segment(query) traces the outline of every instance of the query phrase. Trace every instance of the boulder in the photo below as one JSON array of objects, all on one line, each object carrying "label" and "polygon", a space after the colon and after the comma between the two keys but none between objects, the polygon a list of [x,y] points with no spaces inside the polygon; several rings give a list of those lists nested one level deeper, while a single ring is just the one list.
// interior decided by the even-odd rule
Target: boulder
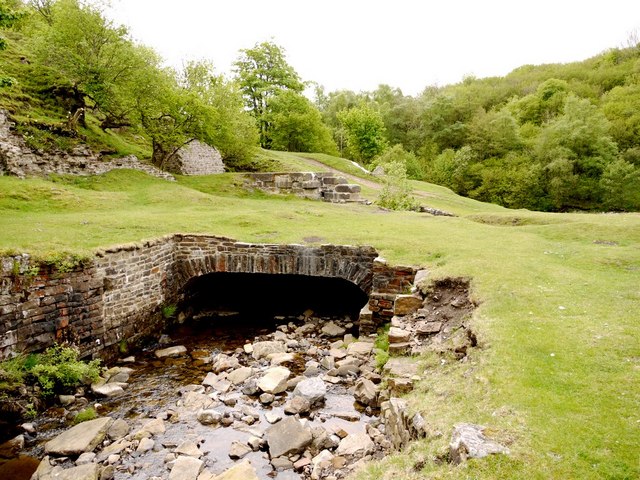
[{"label": "boulder", "polygon": [[469,458],[482,458],[492,454],[509,454],[509,449],[487,438],[484,434],[485,427],[478,425],[464,423],[455,425],[452,434],[451,441],[449,445],[450,459],[455,465],[465,461]]},{"label": "boulder", "polygon": [[99,396],[109,397],[113,397],[124,393],[123,387],[116,383],[106,383],[101,385],[99,384],[95,384],[91,385],[92,392]]},{"label": "boulder", "polygon": [[175,449],[174,453],[187,456],[196,458],[200,458],[203,454],[199,449],[196,443],[192,441],[184,441]]},{"label": "boulder", "polygon": [[281,365],[279,364],[293,362],[295,358],[293,354],[284,352],[278,352],[267,355],[267,358],[272,366]]},{"label": "boulder", "polygon": [[235,465],[219,475],[212,480],[260,480],[255,469],[252,465],[250,461],[244,459],[243,461]]},{"label": "boulder", "polygon": [[299,396],[293,396],[287,403],[284,407],[284,412],[289,415],[304,414],[309,412],[311,408],[311,405],[307,399],[303,397]]},{"label": "boulder", "polygon": [[234,441],[231,445],[229,453],[229,457],[232,459],[241,459],[254,450],[246,444],[240,442]]},{"label": "boulder", "polygon": [[113,421],[110,417],[103,417],[78,424],[62,433],[45,444],[45,453],[63,456],[76,455],[86,452],[93,451],[104,439],[109,428]]},{"label": "boulder", "polygon": [[333,322],[328,322],[321,328],[321,332],[326,336],[332,338],[338,337],[342,337],[345,333],[345,329],[341,326],[337,325]]},{"label": "boulder", "polygon": [[367,433],[359,433],[357,434],[350,434],[341,440],[335,452],[338,456],[353,456],[362,457],[371,453],[375,450],[375,445]]},{"label": "boulder", "polygon": [[212,371],[215,373],[219,373],[240,367],[239,360],[235,357],[220,353],[215,358],[212,364]]},{"label": "boulder", "polygon": [[255,360],[258,360],[266,357],[270,354],[275,353],[282,353],[286,352],[286,348],[285,344],[279,341],[263,341],[261,342],[255,342],[253,345],[253,351],[252,355]]},{"label": "boulder", "polygon": [[203,468],[204,464],[200,459],[187,456],[179,456],[176,460],[169,475],[169,480],[197,480],[198,476]]},{"label": "boulder", "polygon": [[174,346],[163,349],[157,350],[154,353],[157,358],[161,358],[174,357],[183,355],[187,353],[187,348],[184,346]]},{"label": "boulder", "polygon": [[159,418],[147,421],[135,434],[133,438],[136,439],[144,438],[146,436],[151,436],[161,434],[165,432],[166,428],[163,420]]},{"label": "boulder", "polygon": [[324,403],[327,390],[324,381],[319,377],[313,377],[311,378],[306,378],[297,384],[293,392],[293,396],[299,396],[307,400],[312,407],[323,404]]},{"label": "boulder", "polygon": [[402,329],[397,327],[391,327],[388,333],[389,343],[404,343],[409,341],[411,336],[411,332]]},{"label": "boulder", "polygon": [[429,335],[437,333],[442,329],[442,322],[436,321],[421,321],[416,324],[416,333],[420,335]]},{"label": "boulder", "polygon": [[266,393],[277,394],[285,391],[287,387],[287,381],[290,375],[289,369],[279,366],[267,369],[263,377],[258,380],[257,387],[262,391]]},{"label": "boulder", "polygon": [[128,423],[124,420],[120,419],[116,419],[109,428],[107,432],[108,437],[113,441],[119,440],[124,437],[129,433],[130,429]]},{"label": "boulder", "polygon": [[265,439],[269,447],[269,452],[272,459],[280,456],[302,452],[312,442],[312,435],[310,430],[302,425],[298,420],[293,417],[287,417],[268,428],[265,432]]},{"label": "boulder", "polygon": [[373,343],[367,342],[358,341],[350,344],[347,348],[347,354],[351,355],[362,356],[367,356],[371,354],[373,347]]},{"label": "boulder", "polygon": [[60,469],[60,467],[54,467],[51,472],[51,476],[38,476],[37,478],[44,480],[49,478],[57,480],[100,480],[100,465],[94,463],[90,463],[67,469]]},{"label": "boulder", "polygon": [[253,375],[253,369],[249,367],[240,367],[227,374],[227,380],[234,385],[238,385],[245,382],[249,378]]},{"label": "boulder", "polygon": [[197,420],[203,425],[215,425],[219,424],[221,420],[223,415],[219,412],[215,410],[204,410],[200,409],[197,414]]},{"label": "boulder", "polygon": [[372,381],[367,379],[361,376],[356,382],[354,390],[354,398],[359,402],[365,405],[369,406],[374,407],[378,406],[378,398],[379,388]]}]

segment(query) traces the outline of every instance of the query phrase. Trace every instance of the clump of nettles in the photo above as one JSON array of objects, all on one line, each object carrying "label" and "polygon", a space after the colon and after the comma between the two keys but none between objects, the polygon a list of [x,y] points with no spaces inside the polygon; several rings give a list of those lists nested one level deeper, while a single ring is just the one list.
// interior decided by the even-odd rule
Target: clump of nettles
[{"label": "clump of nettles", "polygon": [[100,372],[100,359],[85,362],[78,359],[79,351],[72,347],[56,345],[46,349],[43,353],[37,354],[22,355],[0,363],[0,392],[12,392],[24,385],[33,385],[38,387],[42,396],[48,397],[56,393],[68,391],[82,384],[88,384],[98,379]]}]

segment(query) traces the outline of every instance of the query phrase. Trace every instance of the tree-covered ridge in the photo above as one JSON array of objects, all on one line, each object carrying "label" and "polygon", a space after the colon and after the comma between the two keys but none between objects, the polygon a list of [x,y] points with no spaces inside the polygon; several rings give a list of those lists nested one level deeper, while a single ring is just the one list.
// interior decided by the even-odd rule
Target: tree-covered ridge
[{"label": "tree-covered ridge", "polygon": [[95,5],[75,0],[0,0],[0,27],[6,32],[5,50],[0,52],[3,63],[0,105],[12,112],[26,138],[36,147],[68,147],[81,138],[104,152],[140,154],[161,167],[176,150],[194,138],[216,146],[234,168],[251,168],[254,146],[287,151],[338,153],[371,168],[382,163],[402,163],[409,177],[444,185],[465,196],[510,207],[543,210],[640,210],[640,44],[613,49],[582,62],[520,67],[504,77],[479,79],[470,77],[455,85],[427,87],[419,96],[406,96],[398,89],[383,84],[372,92],[335,91],[327,93],[317,83],[314,103],[303,94],[315,83],[304,81],[286,59],[286,51],[270,40],[239,51],[232,79],[216,74],[210,61],[191,63],[180,72],[164,67],[156,52],[132,41],[126,28],[112,24]]}]

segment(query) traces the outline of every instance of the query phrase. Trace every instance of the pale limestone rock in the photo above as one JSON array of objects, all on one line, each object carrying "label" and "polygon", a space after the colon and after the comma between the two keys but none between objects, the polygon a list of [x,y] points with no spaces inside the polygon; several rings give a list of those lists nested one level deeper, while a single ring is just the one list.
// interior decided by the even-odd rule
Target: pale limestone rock
[{"label": "pale limestone rock", "polygon": [[361,376],[356,382],[354,390],[354,398],[359,402],[365,405],[376,407],[378,403],[378,398],[379,388],[371,381]]},{"label": "pale limestone rock", "polygon": [[192,457],[196,458],[200,458],[203,453],[199,449],[197,445],[192,441],[186,441],[181,444],[175,449],[175,453]]},{"label": "pale limestone rock", "polygon": [[293,395],[302,397],[306,399],[312,407],[324,403],[327,390],[326,389],[326,385],[320,377],[314,377],[310,378],[307,378],[299,382],[296,386],[293,392]]},{"label": "pale limestone rock", "polygon": [[157,358],[163,358],[179,356],[183,355],[187,353],[187,348],[184,346],[174,346],[163,349],[157,350],[154,353]]},{"label": "pale limestone rock", "polygon": [[351,355],[362,356],[367,356],[371,354],[373,347],[373,343],[369,342],[358,341],[348,345],[347,350],[347,354]]},{"label": "pale limestone rock", "polygon": [[250,461],[244,459],[243,461],[235,465],[218,476],[214,477],[214,480],[260,480],[255,469],[252,465]]},{"label": "pale limestone rock", "polygon": [[335,453],[340,456],[355,456],[362,457],[371,453],[375,450],[375,444],[366,433],[359,433],[357,434],[350,434],[341,440]]},{"label": "pale limestone rock", "polygon": [[255,342],[253,345],[253,351],[252,355],[255,360],[258,360],[266,357],[270,354],[275,353],[282,353],[286,352],[286,347],[284,343],[277,341],[263,341],[261,342]]},{"label": "pale limestone rock", "polygon": [[411,337],[411,332],[395,327],[391,327],[388,333],[389,343],[404,343],[409,341]]},{"label": "pale limestone rock", "polygon": [[180,456],[176,459],[169,476],[169,480],[196,480],[198,477],[204,466],[204,462],[196,458],[185,456]]},{"label": "pale limestone rock", "polygon": [[345,330],[342,326],[337,325],[333,322],[328,322],[321,328],[321,332],[328,337],[333,338],[337,337],[341,337],[345,334]]},{"label": "pale limestone rock", "polygon": [[267,429],[265,433],[265,439],[269,447],[269,452],[272,459],[279,456],[302,452],[312,441],[312,435],[309,429],[305,427],[297,420],[293,417],[287,417]]},{"label": "pale limestone rock", "polygon": [[227,375],[227,380],[233,384],[233,385],[237,385],[245,382],[249,378],[253,375],[253,369],[249,367],[241,367],[234,370]]},{"label": "pale limestone rock", "polygon": [[288,368],[278,366],[280,367],[273,367],[266,370],[264,376],[258,380],[257,385],[260,390],[266,393],[277,394],[285,391],[287,387],[287,381],[290,376],[290,372]]},{"label": "pale limestone rock", "polygon": [[240,442],[234,441],[231,445],[229,453],[229,457],[232,459],[240,459],[253,451],[251,447],[246,444]]},{"label": "pale limestone rock", "polygon": [[509,454],[509,449],[487,438],[484,434],[485,427],[478,425],[463,423],[454,426],[451,441],[449,445],[450,459],[455,465],[465,461],[469,458],[482,458],[492,454]]},{"label": "pale limestone rock", "polygon": [[93,451],[103,440],[113,420],[109,416],[96,419],[81,423],[62,433],[45,444],[45,453],[64,456],[71,455],[78,455],[85,452]]}]

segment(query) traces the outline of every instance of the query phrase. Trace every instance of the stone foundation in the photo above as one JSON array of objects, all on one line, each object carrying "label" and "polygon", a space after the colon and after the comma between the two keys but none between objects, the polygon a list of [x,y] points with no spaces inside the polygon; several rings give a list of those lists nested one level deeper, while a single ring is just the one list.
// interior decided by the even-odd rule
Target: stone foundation
[{"label": "stone foundation", "polygon": [[[185,286],[192,278],[214,272],[232,272],[303,275],[341,278],[352,282],[370,296],[370,317],[362,316],[362,333],[372,332],[393,309],[394,291],[403,289],[413,270],[402,267],[395,268],[377,260],[377,252],[371,247],[325,245],[317,247],[298,245],[249,244],[225,238],[201,235],[174,235],[135,245],[123,246],[105,250],[71,268],[62,263],[57,266],[34,261],[27,255],[0,258],[0,360],[16,354],[42,350],[55,342],[68,341],[79,346],[82,356],[108,356],[116,352],[121,343],[133,341],[145,335],[159,332],[164,321],[161,312],[163,306],[179,303]],[[390,303],[380,304],[381,297]],[[383,294],[377,288],[385,288]]]},{"label": "stone foundation", "polygon": [[361,202],[360,196],[361,186],[354,184],[348,184],[346,179],[335,174],[323,172],[317,173],[310,172],[298,173],[254,173],[247,175],[253,182],[254,187],[273,193],[291,193],[306,198],[337,203],[354,202]]}]

